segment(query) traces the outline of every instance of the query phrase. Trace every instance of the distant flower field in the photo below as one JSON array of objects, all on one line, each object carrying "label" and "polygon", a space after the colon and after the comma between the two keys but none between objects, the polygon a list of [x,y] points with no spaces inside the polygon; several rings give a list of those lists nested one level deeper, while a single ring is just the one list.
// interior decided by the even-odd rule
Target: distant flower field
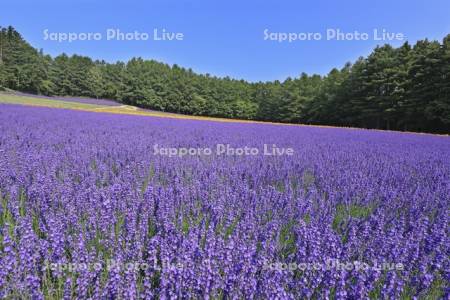
[{"label": "distant flower field", "polygon": [[[450,270],[450,137],[349,129],[230,123],[111,114],[0,104],[0,298],[64,299],[303,299],[448,299]],[[191,155],[170,157],[154,154],[154,145],[173,147],[213,148],[218,144],[263,148],[264,144],[294,148],[293,156],[246,155]]]},{"label": "distant flower field", "polygon": [[76,97],[64,97],[37,95],[25,93],[18,92],[14,92],[14,95],[19,96],[36,98],[49,100],[79,103],[107,106],[118,106],[122,105],[119,102],[111,100],[105,99],[86,98]]}]

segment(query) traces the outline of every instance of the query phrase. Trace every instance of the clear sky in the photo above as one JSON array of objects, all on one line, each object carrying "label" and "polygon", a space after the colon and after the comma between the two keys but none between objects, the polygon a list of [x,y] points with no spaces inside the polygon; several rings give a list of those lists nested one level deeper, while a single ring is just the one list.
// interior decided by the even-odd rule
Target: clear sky
[{"label": "clear sky", "polygon": [[[62,53],[87,55],[93,58],[112,62],[138,56],[190,68],[197,72],[255,81],[282,80],[289,76],[296,77],[302,72],[325,74],[334,67],[341,67],[348,61],[355,61],[358,57],[367,55],[378,44],[389,43],[396,46],[402,44],[401,40],[387,41],[374,40],[373,30],[404,34],[411,43],[424,38],[441,40],[450,30],[450,0],[382,0],[374,1],[350,0],[346,1],[320,0],[311,1],[289,0],[268,1],[164,0],[39,0],[2,0],[0,4],[0,26],[13,25],[33,46],[53,55]],[[100,40],[60,42],[44,37],[46,28],[49,33],[98,33],[102,35]],[[265,29],[269,34],[278,33],[321,33],[320,40],[284,41],[265,40]],[[128,41],[107,40],[107,29],[117,29],[123,32],[149,33],[149,40]],[[338,41],[326,35],[327,30],[338,30],[347,33],[368,33],[368,40],[350,40]],[[154,40],[154,29],[160,33],[164,30],[171,33],[183,33],[183,40],[162,41]]]}]

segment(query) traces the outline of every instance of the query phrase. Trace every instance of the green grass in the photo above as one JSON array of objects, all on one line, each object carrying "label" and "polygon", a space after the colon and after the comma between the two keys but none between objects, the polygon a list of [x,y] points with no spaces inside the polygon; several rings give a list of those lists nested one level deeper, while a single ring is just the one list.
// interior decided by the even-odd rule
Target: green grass
[{"label": "green grass", "polygon": [[294,232],[293,228],[296,224],[295,220],[290,220],[290,221],[283,225],[281,229],[278,238],[278,244],[280,248],[280,252],[281,256],[283,259],[287,259],[290,255],[295,253],[297,249],[296,248],[296,236]]},{"label": "green grass", "polygon": [[342,237],[342,241],[346,243],[347,237],[347,226],[350,220],[350,218],[365,219],[369,217],[373,210],[373,207],[369,206],[364,206],[356,204],[345,205],[340,203],[336,208],[336,212],[332,224],[332,228]]},{"label": "green grass", "polygon": [[16,104],[34,106],[40,106],[47,107],[68,109],[87,110],[96,109],[104,107],[99,105],[64,101],[62,100],[54,100],[27,96],[11,95],[13,94],[0,93],[0,103],[9,104]]}]

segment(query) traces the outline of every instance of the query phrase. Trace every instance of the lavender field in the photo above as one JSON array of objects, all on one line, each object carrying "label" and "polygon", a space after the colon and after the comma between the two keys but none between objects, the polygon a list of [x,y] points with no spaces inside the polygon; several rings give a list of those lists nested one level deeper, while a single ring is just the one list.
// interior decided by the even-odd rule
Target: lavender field
[{"label": "lavender field", "polygon": [[[450,208],[450,138],[439,136],[350,129],[229,123],[130,116],[0,104],[0,298],[16,299],[315,299],[449,299],[450,245],[449,230]],[[154,153],[154,147],[214,147],[218,144],[263,149],[263,144],[294,148],[293,156],[245,155],[191,155],[171,157]]]}]

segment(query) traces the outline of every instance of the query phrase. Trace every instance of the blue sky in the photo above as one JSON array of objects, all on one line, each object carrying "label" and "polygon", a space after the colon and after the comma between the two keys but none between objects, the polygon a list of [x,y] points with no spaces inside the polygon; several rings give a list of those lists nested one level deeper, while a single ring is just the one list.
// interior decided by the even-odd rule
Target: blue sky
[{"label": "blue sky", "polygon": [[[450,0],[425,1],[421,0],[374,1],[370,3],[361,0],[337,1],[326,0],[306,1],[255,1],[149,0],[145,1],[129,0],[78,0],[74,1],[40,0],[3,0],[0,6],[0,26],[14,25],[33,46],[53,55],[62,53],[87,55],[93,58],[106,60],[112,62],[138,56],[190,68],[198,72],[249,80],[253,81],[282,80],[289,76],[296,77],[302,72],[325,74],[334,67],[342,67],[345,63],[366,55],[378,44],[386,43],[372,39],[374,29],[404,34],[411,43],[424,38],[441,40],[450,30]],[[102,40],[63,42],[44,40],[44,29],[51,33],[79,33],[98,32],[102,34]],[[279,32],[290,33],[322,33],[321,40],[284,42],[264,40],[264,29],[271,33]],[[106,30],[111,28],[126,32],[136,31],[150,33],[148,41],[106,41]],[[326,29],[339,29],[343,32],[369,33],[369,40],[338,41],[326,39]],[[153,41],[153,29],[184,33],[183,41]],[[396,40],[386,42],[398,46],[404,42]]]}]

